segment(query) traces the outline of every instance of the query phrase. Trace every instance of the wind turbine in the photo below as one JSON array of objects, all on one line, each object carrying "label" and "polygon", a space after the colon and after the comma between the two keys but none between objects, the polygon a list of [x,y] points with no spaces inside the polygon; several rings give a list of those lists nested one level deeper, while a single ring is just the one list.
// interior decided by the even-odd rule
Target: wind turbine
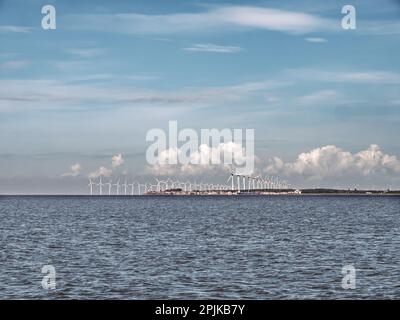
[{"label": "wind turbine", "polygon": [[[168,184],[167,180],[161,180],[160,183],[161,181],[160,186],[162,191],[166,191],[168,188]],[[164,190],[162,186],[162,185],[164,185]]]},{"label": "wind turbine", "polygon": [[120,181],[119,179],[116,184],[114,184],[116,187],[117,195],[119,195],[119,193],[120,183],[119,185]]},{"label": "wind turbine", "polygon": [[157,192],[161,192],[161,181],[159,179],[155,178],[155,179],[157,182]]},{"label": "wind turbine", "polygon": [[192,183],[190,181],[186,181],[184,185],[185,187],[185,192],[190,191],[191,193],[192,189]]},{"label": "wind turbine", "polygon": [[136,184],[138,188],[138,194],[140,197],[141,193],[141,184],[138,182],[136,182]]},{"label": "wind turbine", "polygon": [[[170,178],[169,177],[166,181],[166,187],[167,191],[169,189],[173,189],[174,187],[174,181]],[[170,181],[171,182],[171,186],[172,187],[168,188],[169,184]]]},{"label": "wind turbine", "polygon": [[93,181],[89,178],[89,184],[88,185],[90,189],[90,195],[93,196],[93,185],[94,185]]},{"label": "wind turbine", "polygon": [[104,185],[102,182],[101,176],[98,184],[99,188],[99,194],[102,195],[102,188]]},{"label": "wind turbine", "polygon": [[178,189],[182,189],[182,183],[176,178],[175,184],[175,188]]},{"label": "wind turbine", "polygon": [[272,177],[268,176],[267,179],[267,185],[268,189],[272,189],[272,179],[271,181]]},{"label": "wind turbine", "polygon": [[136,183],[132,182],[131,184],[128,184],[128,186],[131,186],[131,194],[133,197],[134,193],[134,184]]},{"label": "wind turbine", "polygon": [[231,185],[232,183],[231,190],[234,191],[234,174],[233,170],[230,174],[229,179],[228,177],[227,183],[228,183],[230,179],[231,181]]},{"label": "wind turbine", "polygon": [[126,197],[127,193],[127,189],[128,185],[127,186],[127,181],[125,178],[124,184],[121,185],[124,186],[124,194]]},{"label": "wind turbine", "polygon": [[109,189],[108,188],[108,193],[109,197],[111,194],[112,184],[112,180],[110,179],[108,183],[105,183],[105,185],[108,185]]}]

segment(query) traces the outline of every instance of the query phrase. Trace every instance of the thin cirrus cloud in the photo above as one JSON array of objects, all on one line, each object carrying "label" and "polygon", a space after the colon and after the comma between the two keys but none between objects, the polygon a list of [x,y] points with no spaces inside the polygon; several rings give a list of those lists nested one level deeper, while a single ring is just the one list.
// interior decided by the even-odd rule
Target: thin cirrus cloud
[{"label": "thin cirrus cloud", "polygon": [[364,71],[350,70],[341,70],[337,71],[316,69],[292,69],[290,70],[286,70],[284,73],[288,76],[295,79],[301,79],[311,81],[338,82],[342,83],[367,84],[400,84],[400,73],[388,71],[378,70],[368,70]]},{"label": "thin cirrus cloud", "polygon": [[308,42],[315,43],[326,43],[327,41],[327,39],[319,37],[308,37],[304,39]]},{"label": "thin cirrus cloud", "polygon": [[326,90],[323,90],[319,91],[306,95],[302,96],[297,99],[299,103],[308,103],[306,104],[313,103],[320,103],[326,101],[332,101],[332,99],[336,99],[340,95],[335,90],[331,90],[330,89]]},{"label": "thin cirrus cloud", "polygon": [[337,21],[320,17],[316,15],[301,12],[250,6],[223,6],[225,7],[215,8],[207,11],[194,13],[177,13],[161,15],[151,15],[135,13],[113,14],[77,14],[66,17],[66,26],[72,29],[98,31],[103,31],[116,32],[130,34],[184,34],[198,32],[216,32],[228,30],[233,31],[247,29],[256,29],[277,31],[294,34],[302,34],[311,32],[329,30],[333,31],[339,29]]},{"label": "thin cirrus cloud", "polygon": [[400,34],[400,22],[398,21],[387,21],[383,20],[371,21],[362,21],[362,19],[359,23],[359,27],[357,28],[357,32],[367,35],[396,35]]},{"label": "thin cirrus cloud", "polygon": [[57,80],[0,80],[0,111],[4,109],[9,110],[41,109],[63,107],[68,106],[69,108],[73,106],[81,107],[82,105],[95,103],[99,105],[110,104],[116,105],[149,104],[191,104],[214,103],[224,103],[227,101],[237,101],[251,94],[268,89],[277,88],[292,85],[288,82],[278,81],[264,81],[244,83],[229,86],[215,87],[189,87],[178,89],[174,91],[168,91],[133,88],[126,86],[123,88],[98,86],[86,84],[72,84]]},{"label": "thin cirrus cloud", "polygon": [[0,63],[0,69],[10,70],[17,69],[22,69],[30,65],[31,63],[30,61],[24,60],[11,60]]},{"label": "thin cirrus cloud", "polygon": [[0,25],[0,34],[11,33],[28,33],[32,32],[34,28],[30,27],[22,26],[6,25],[2,25],[1,27]]},{"label": "thin cirrus cloud", "polygon": [[83,58],[90,58],[103,55],[106,53],[106,50],[101,48],[74,48],[67,50],[68,53],[79,56]]},{"label": "thin cirrus cloud", "polygon": [[[205,105],[239,101],[254,94],[290,86],[296,83],[303,82],[349,83],[361,85],[400,85],[400,73],[378,70],[360,70],[338,71],[315,69],[296,69],[294,70],[286,70],[272,80],[249,82],[217,87],[184,87],[169,91],[143,88],[127,85],[121,87],[109,85],[105,86],[91,80],[112,80],[112,75],[98,75],[86,76],[85,81],[59,80],[26,80],[4,79],[0,80],[0,111],[18,111],[29,109],[50,109],[76,106],[82,108],[95,103],[99,105],[130,106],[137,104],[150,104],[163,105],[167,104],[184,105]],[[306,103],[324,101],[329,101],[338,97],[338,93],[328,88],[299,97],[298,101]]]},{"label": "thin cirrus cloud", "polygon": [[222,53],[235,53],[239,52],[243,50],[241,47],[235,46],[226,46],[213,44],[209,44],[205,43],[207,44],[195,44],[189,47],[187,47],[183,49],[184,51],[195,52],[203,52]]}]

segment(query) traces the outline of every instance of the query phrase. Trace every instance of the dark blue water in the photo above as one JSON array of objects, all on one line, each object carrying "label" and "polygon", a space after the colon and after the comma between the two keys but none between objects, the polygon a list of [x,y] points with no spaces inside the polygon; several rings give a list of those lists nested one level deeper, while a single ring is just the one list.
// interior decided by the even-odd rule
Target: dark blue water
[{"label": "dark blue water", "polygon": [[[187,197],[161,197],[0,197],[0,298],[114,299],[213,298],[285,299],[316,298],[400,298],[400,197],[291,196]],[[56,290],[44,290],[41,285],[43,265],[53,265],[56,270]],[[352,263],[356,269],[356,290],[342,289],[342,267]]]}]

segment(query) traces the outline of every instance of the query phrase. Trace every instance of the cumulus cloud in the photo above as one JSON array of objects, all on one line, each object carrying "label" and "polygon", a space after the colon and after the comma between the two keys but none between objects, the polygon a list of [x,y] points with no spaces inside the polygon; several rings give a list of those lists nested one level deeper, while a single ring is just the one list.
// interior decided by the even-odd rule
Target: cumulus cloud
[{"label": "cumulus cloud", "polygon": [[[247,154],[245,148],[240,144],[231,141],[226,143],[221,143],[215,147],[211,147],[206,144],[201,144],[198,149],[191,153],[188,158],[188,163],[184,164],[170,164],[172,159],[179,159],[183,152],[181,148],[171,148],[161,151],[159,155],[157,164],[147,167],[147,171],[152,174],[161,175],[176,175],[180,174],[185,175],[196,175],[206,173],[210,173],[223,170],[228,171],[237,165],[237,169],[244,174],[246,170],[252,170],[252,166],[248,167],[243,165],[258,162],[259,160],[255,155]],[[232,165],[226,162],[227,159],[232,159]],[[251,172],[247,172],[249,175]]]},{"label": "cumulus cloud", "polygon": [[70,172],[69,172],[62,174],[62,177],[75,177],[79,176],[80,173],[82,169],[81,165],[78,163],[74,164],[70,167]]},{"label": "cumulus cloud", "polygon": [[267,167],[266,172],[270,174],[276,174],[291,177],[300,177],[311,180],[316,180],[346,178],[359,178],[372,177],[378,175],[386,177],[398,176],[400,173],[400,160],[395,156],[383,153],[378,145],[373,144],[367,149],[354,154],[348,151],[345,151],[333,145],[329,145],[311,150],[310,152],[301,153],[294,162],[285,162],[281,159],[276,157],[270,159]]},{"label": "cumulus cloud", "polygon": [[96,171],[92,172],[89,174],[89,178],[93,178],[91,179],[102,177],[109,177],[111,176],[113,171],[112,170],[105,167],[101,166]]},{"label": "cumulus cloud", "polygon": [[123,160],[122,154],[119,154],[112,157],[112,167],[115,168],[119,167],[120,166],[124,163],[124,158]]},{"label": "cumulus cloud", "polygon": [[111,169],[107,168],[103,166],[100,166],[96,171],[89,173],[88,177],[93,179],[95,178],[104,177],[108,177],[112,176],[112,175],[117,168],[124,164],[125,161],[121,153],[116,155],[112,156],[111,161]]}]

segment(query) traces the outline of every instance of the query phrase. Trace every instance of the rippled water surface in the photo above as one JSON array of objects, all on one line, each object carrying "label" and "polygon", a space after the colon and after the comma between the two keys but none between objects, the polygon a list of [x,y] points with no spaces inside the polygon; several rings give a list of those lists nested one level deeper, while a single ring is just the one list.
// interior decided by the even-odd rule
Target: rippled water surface
[{"label": "rippled water surface", "polygon": [[[116,299],[211,298],[287,299],[312,298],[400,298],[400,197],[291,196],[187,197],[0,197],[0,298]],[[357,268],[355,290],[342,290],[342,266],[352,264]],[[56,270],[56,289],[51,291],[44,290],[41,285],[43,265],[53,265]]]}]

